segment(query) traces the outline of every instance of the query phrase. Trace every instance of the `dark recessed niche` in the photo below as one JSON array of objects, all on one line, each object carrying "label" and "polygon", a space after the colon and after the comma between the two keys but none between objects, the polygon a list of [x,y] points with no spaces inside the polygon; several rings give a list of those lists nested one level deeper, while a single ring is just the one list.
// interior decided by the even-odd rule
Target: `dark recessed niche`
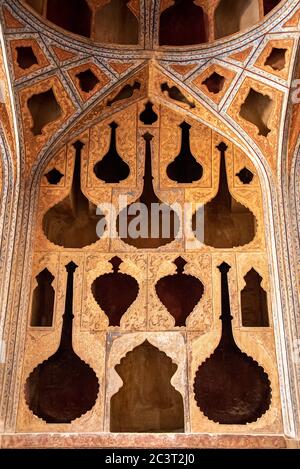
[{"label": "dark recessed niche", "polygon": [[36,94],[29,98],[27,104],[33,120],[33,126],[31,130],[34,136],[41,135],[44,127],[48,124],[60,118],[62,113],[61,108],[58,103],[54,94],[52,88],[47,91],[37,94]]},{"label": "dark recessed niche", "polygon": [[170,99],[181,102],[188,105],[191,109],[196,107],[194,102],[188,100],[180,90],[175,86],[168,87],[170,86],[165,82],[166,83],[161,84],[161,91],[164,92],[166,91]]},{"label": "dark recessed niche", "polygon": [[26,0],[26,3],[29,5],[40,14],[43,15],[45,3],[46,3],[46,0]]},{"label": "dark recessed niche", "polygon": [[269,119],[272,112],[273,107],[274,103],[272,99],[268,95],[264,95],[256,91],[251,87],[245,101],[242,105],[240,111],[240,116],[247,121],[255,125],[259,131],[258,134],[262,136],[267,137],[271,130],[268,126]]},{"label": "dark recessed niche", "polygon": [[174,0],[174,4],[169,7],[161,13],[160,19],[159,42],[160,45],[180,46],[198,44],[207,42],[206,23],[203,8],[194,4],[194,0]]},{"label": "dark recessed niche", "polygon": [[139,433],[157,433],[184,432],[184,408],[182,395],[171,385],[171,379],[178,367],[166,354],[146,341],[127,354],[115,368],[124,383],[121,389],[111,398],[110,417],[110,432]]},{"label": "dark recessed niche", "polygon": [[246,185],[251,183],[254,177],[254,175],[248,168],[244,167],[236,175],[240,180],[242,183]]},{"label": "dark recessed niche", "polygon": [[101,275],[100,277],[96,278],[91,287],[92,293],[95,299],[101,308],[109,318],[109,326],[120,326],[120,321],[122,317],[138,296],[139,288],[138,282],[130,275],[119,272],[119,267],[123,261],[117,256],[108,261],[113,265],[113,272]]},{"label": "dark recessed niche", "polygon": [[136,200],[120,211],[116,222],[118,235],[122,241],[139,249],[155,249],[168,244],[175,240],[180,228],[180,220],[178,214],[168,205],[162,202],[157,196],[153,186],[152,164],[151,153],[151,141],[153,137],[150,133],[146,132],[143,136],[145,143],[145,164],[142,193]]},{"label": "dark recessed niche", "polygon": [[266,15],[271,11],[279,4],[281,0],[263,0],[264,10],[264,15]]},{"label": "dark recessed niche", "polygon": [[[86,197],[81,188],[81,154],[84,144],[79,141],[74,143],[75,153],[75,160],[72,183],[69,195],[59,203],[49,209],[44,216],[42,223],[43,230],[47,238],[54,244],[68,248],[82,248],[96,242],[104,233],[106,226],[104,215],[96,213],[98,208]],[[102,228],[97,227],[99,220],[103,220],[103,224]]]},{"label": "dark recessed niche", "polygon": [[221,311],[222,331],[220,341],[212,355],[199,367],[195,377],[194,386],[194,394],[198,406],[207,418],[219,424],[232,424],[244,425],[256,421],[269,409],[271,402],[271,388],[268,376],[262,367],[251,357],[242,352],[235,342],[232,327],[232,319],[230,307],[230,299],[228,287],[228,273],[230,266],[224,262],[218,268],[221,273]]},{"label": "dark recessed niche", "polygon": [[33,414],[50,424],[57,423],[70,423],[92,409],[95,404],[99,390],[99,383],[96,375],[93,369],[80,358],[74,351],[72,342],[73,320],[73,291],[74,275],[77,265],[71,261],[66,267],[67,273],[67,285],[65,307],[60,343],[56,352],[46,360],[35,368],[26,380],[25,387],[25,399],[28,406]]},{"label": "dark recessed niche", "polygon": [[110,126],[111,130],[111,135],[110,144],[108,152],[104,155],[102,159],[94,165],[94,172],[97,178],[107,183],[119,183],[124,180],[127,179],[130,173],[130,169],[128,165],[122,158],[119,154],[117,149],[116,134],[116,130],[119,126],[115,121],[108,125]]},{"label": "dark recessed niche", "polygon": [[269,66],[274,70],[276,71],[280,71],[284,69],[286,64],[286,55],[287,49],[279,48],[272,48],[272,49],[269,55],[266,60],[264,65]]},{"label": "dark recessed niche", "polygon": [[219,39],[246,29],[255,24],[260,20],[260,13],[259,0],[221,0],[218,5],[215,11],[214,21],[215,29],[215,39]]},{"label": "dark recessed niche", "polygon": [[127,5],[130,0],[111,0],[110,2],[99,8],[96,12],[94,26],[94,35],[95,41],[104,43],[115,44],[126,44],[131,45],[138,44],[138,21],[136,17]]},{"label": "dark recessed niche", "polygon": [[235,200],[229,190],[225,158],[227,147],[225,143],[221,142],[217,147],[220,152],[220,170],[219,185],[217,193],[213,199],[196,211],[192,218],[192,225],[195,235],[198,240],[206,245],[216,248],[232,248],[238,246],[242,246],[251,242],[254,238],[256,230],[256,219],[253,213],[245,206]]},{"label": "dark recessed niche", "polygon": [[47,0],[47,10],[46,15],[47,19],[62,28],[73,33],[87,37],[90,37],[91,27],[91,11],[86,0]]},{"label": "dark recessed niche", "polygon": [[222,91],[223,88],[225,83],[225,77],[221,75],[216,72],[213,72],[208,78],[202,82],[207,88],[210,93],[217,94]]},{"label": "dark recessed niche", "polygon": [[76,76],[79,81],[79,85],[82,91],[88,93],[92,91],[99,82],[99,80],[95,74],[93,73],[91,69],[89,69],[76,74]]},{"label": "dark recessed niche", "polygon": [[176,274],[166,276],[162,278],[156,283],[155,287],[157,295],[160,300],[175,319],[175,326],[186,326],[186,320],[201,299],[204,291],[204,287],[201,281],[196,277],[184,273],[184,269],[187,262],[182,257],[178,257],[174,262],[177,268]]},{"label": "dark recessed niche", "polygon": [[55,292],[52,284],[54,277],[47,268],[42,271],[36,277],[37,285],[33,292],[32,302],[31,319],[30,325],[33,327],[51,327],[53,320],[54,304]]},{"label": "dark recessed niche", "polygon": [[190,143],[190,133],[191,125],[190,125],[184,121],[180,126],[182,134],[180,154],[168,165],[167,170],[167,174],[170,179],[179,183],[191,183],[195,181],[199,181],[203,174],[203,169],[202,165],[198,162],[191,152]]},{"label": "dark recessed niche", "polygon": [[25,70],[32,67],[34,65],[38,64],[38,61],[33,51],[32,47],[28,46],[24,47],[26,46],[16,47],[17,55],[17,60],[18,64],[21,69]]},{"label": "dark recessed niche", "polygon": [[140,90],[141,86],[140,82],[135,81],[133,85],[128,84],[123,87],[116,95],[112,100],[108,100],[106,106],[111,106],[115,103],[122,100],[132,97],[135,90]]},{"label": "dark recessed niche", "polygon": [[152,104],[149,100],[145,105],[145,107],[144,111],[142,111],[139,117],[141,122],[145,125],[151,125],[157,121],[158,120],[158,116],[153,110],[153,102]]},{"label": "dark recessed niche", "polygon": [[49,171],[49,172],[45,174],[45,176],[49,184],[54,185],[60,184],[59,183],[64,176],[60,171],[55,168],[54,168]]},{"label": "dark recessed niche", "polygon": [[269,323],[268,312],[267,295],[266,291],[261,287],[262,278],[253,267],[246,275],[244,278],[246,284],[244,288],[241,292],[241,302],[242,324],[245,327],[268,327]]}]

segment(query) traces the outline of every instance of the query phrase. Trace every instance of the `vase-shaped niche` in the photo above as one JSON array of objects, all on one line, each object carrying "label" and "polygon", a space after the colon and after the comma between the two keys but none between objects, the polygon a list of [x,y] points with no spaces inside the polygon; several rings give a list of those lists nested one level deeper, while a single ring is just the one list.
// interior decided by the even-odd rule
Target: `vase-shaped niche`
[{"label": "vase-shaped niche", "polygon": [[181,148],[179,153],[172,163],[169,164],[167,168],[167,174],[170,179],[179,183],[191,183],[195,181],[199,181],[203,174],[203,169],[201,165],[192,154],[190,146],[190,131],[191,127],[188,123],[184,122],[179,126],[182,132],[181,143]]},{"label": "vase-shaped niche", "polygon": [[117,219],[117,231],[120,238],[126,243],[140,249],[154,249],[172,242],[176,237],[179,231],[180,225],[180,220],[176,212],[168,205],[164,203],[159,199],[154,190],[153,183],[151,153],[151,141],[153,136],[147,132],[143,137],[145,141],[146,145],[145,167],[143,181],[143,189],[139,198],[120,212]]},{"label": "vase-shaped niche", "polygon": [[129,0],[112,0],[96,11],[95,20],[95,25],[94,36],[96,41],[105,43],[118,44],[138,44],[138,20],[128,6]]},{"label": "vase-shaped niche", "polygon": [[74,273],[77,267],[75,263],[71,262],[66,266],[67,274],[67,286],[65,308],[60,343],[56,352],[49,358],[34,369],[27,379],[25,386],[25,397],[27,404],[32,412],[38,417],[44,420],[48,423],[69,423],[92,409],[96,401],[99,389],[99,383],[96,375],[92,368],[88,365],[74,352],[72,342],[73,320],[73,289]]},{"label": "vase-shaped niche", "polygon": [[225,153],[227,149],[226,144],[222,142],[218,147],[220,154],[220,168],[219,185],[217,193],[213,199],[195,212],[192,219],[192,227],[198,240],[207,245],[216,248],[230,248],[238,246],[242,246],[251,242],[254,238],[256,230],[256,219],[253,213],[246,207],[235,200],[229,191],[225,158]]},{"label": "vase-shaped niche", "polygon": [[97,223],[105,216],[102,214],[98,215],[96,212],[97,208],[85,195],[82,191],[81,186],[81,152],[84,145],[78,140],[74,145],[76,152],[73,177],[70,193],[67,197],[46,212],[43,218],[43,230],[48,240],[57,245],[67,248],[82,248],[91,244],[95,243],[104,232],[105,227],[96,231]]},{"label": "vase-shaped niche", "polygon": [[245,424],[253,422],[260,418],[269,408],[271,401],[271,388],[268,376],[260,365],[249,356],[242,352],[236,343],[233,335],[228,284],[228,273],[230,266],[224,262],[218,268],[221,273],[221,295],[222,313],[220,318],[222,322],[222,330],[220,342],[213,353],[198,369],[194,383],[194,394],[198,406],[205,416],[216,423],[225,424]]},{"label": "vase-shaped niche", "polygon": [[37,285],[33,292],[32,303],[31,321],[30,325],[33,327],[50,327],[52,326],[54,307],[55,291],[52,284],[54,277],[48,269],[44,269],[43,271],[39,273],[36,277]]},{"label": "vase-shaped niche", "polygon": [[268,327],[269,325],[268,311],[267,292],[261,287],[262,278],[253,267],[245,276],[244,279],[246,284],[241,293],[241,303],[242,323],[244,327]]},{"label": "vase-shaped niche", "polygon": [[95,279],[92,285],[92,292],[95,299],[101,308],[109,318],[109,326],[120,326],[120,321],[123,315],[137,298],[139,290],[139,285],[135,278],[127,274],[121,273],[119,271],[119,267],[122,263],[122,260],[116,256],[109,261],[113,267],[113,272],[111,273],[104,274]]},{"label": "vase-shaped niche", "polygon": [[124,383],[121,389],[111,398],[110,419],[110,432],[119,432],[136,433],[140,432],[151,433],[184,432],[184,409],[182,395],[171,385],[171,379],[178,367],[166,354],[155,347],[146,340],[145,342],[127,354],[115,368]]},{"label": "vase-shaped niche", "polygon": [[181,46],[205,43],[207,41],[206,32],[204,12],[202,8],[194,3],[194,0],[174,0],[173,4],[161,13],[160,20],[159,43],[161,45]]},{"label": "vase-shaped niche", "polygon": [[94,172],[97,178],[107,183],[118,183],[124,180],[128,177],[130,173],[130,169],[128,165],[122,158],[119,154],[117,149],[116,140],[116,129],[118,128],[118,124],[114,122],[110,123],[111,133],[110,146],[108,151],[101,160],[95,164],[94,168]]},{"label": "vase-shaped niche", "polygon": [[184,273],[184,269],[187,262],[182,257],[178,257],[174,262],[177,268],[176,274],[166,276],[162,278],[156,283],[155,287],[157,295],[160,300],[174,318],[175,320],[175,326],[185,326],[187,317],[188,317],[199,302],[203,294],[204,290],[202,282],[196,277]]}]

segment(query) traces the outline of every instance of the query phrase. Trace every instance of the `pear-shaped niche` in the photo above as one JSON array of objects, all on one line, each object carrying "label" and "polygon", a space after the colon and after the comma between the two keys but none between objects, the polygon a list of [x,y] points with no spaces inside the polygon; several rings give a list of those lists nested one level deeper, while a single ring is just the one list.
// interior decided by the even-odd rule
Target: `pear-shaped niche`
[{"label": "pear-shaped niche", "polygon": [[25,396],[26,402],[32,412],[38,417],[44,420],[48,423],[69,423],[89,411],[95,404],[99,390],[99,383],[96,375],[93,369],[87,364],[74,352],[72,343],[73,315],[73,293],[74,273],[77,267],[75,263],[71,262],[66,266],[67,274],[67,286],[65,308],[60,343],[56,352],[45,361],[36,367],[29,376],[25,385]]},{"label": "pear-shaped niche", "polygon": [[170,179],[179,183],[191,183],[195,181],[199,181],[201,179],[203,172],[203,168],[200,163],[199,164],[191,151],[190,144],[190,131],[191,127],[188,123],[184,122],[179,126],[182,132],[181,143],[181,148],[179,153],[176,157],[173,162],[168,165],[167,170],[167,174]]},{"label": "pear-shaped niche", "polygon": [[70,193],[67,197],[46,212],[43,218],[43,231],[48,239],[55,244],[67,248],[82,248],[96,242],[103,233],[98,231],[97,235],[96,228],[98,223],[104,216],[103,214],[97,215],[96,212],[97,208],[83,193],[81,189],[81,152],[84,145],[78,140],[74,145],[76,151],[73,178]]},{"label": "pear-shaped niche", "polygon": [[[254,238],[256,230],[256,220],[254,214],[246,207],[234,199],[229,190],[226,170],[225,155],[227,148],[226,144],[222,142],[217,147],[220,152],[220,170],[219,185],[217,193],[213,199],[195,212],[192,219],[192,227],[198,240],[207,245],[216,248],[232,248],[238,246],[242,246],[251,242]],[[204,240],[203,237],[203,230],[204,232]]]},{"label": "pear-shaped niche", "polygon": [[176,274],[163,277],[156,283],[155,287],[157,295],[160,300],[175,319],[175,326],[185,326],[187,318],[199,302],[204,292],[204,287],[201,281],[196,277],[184,273],[184,269],[187,262],[182,257],[178,257],[174,262],[177,268]]},{"label": "pear-shaped niche", "polygon": [[136,433],[140,432],[151,433],[184,432],[184,408],[182,395],[171,385],[171,379],[177,369],[177,365],[165,354],[146,340],[145,342],[127,354],[115,368],[123,382],[123,387],[111,398],[110,417],[110,432],[119,432]]},{"label": "pear-shaped niche", "polygon": [[115,122],[110,123],[111,133],[110,146],[108,151],[99,162],[96,163],[94,167],[94,172],[97,177],[107,183],[118,183],[123,180],[127,179],[130,173],[130,169],[128,165],[122,158],[119,154],[117,149],[116,138],[116,129],[120,126]]},{"label": "pear-shaped niche", "polygon": [[141,194],[138,199],[123,209],[119,214],[117,220],[117,231],[121,239],[126,243],[140,249],[154,249],[165,245],[173,241],[176,237],[180,228],[180,220],[176,212],[168,205],[164,203],[159,199],[154,190],[153,183],[151,153],[151,141],[153,136],[147,132],[143,135],[146,145],[146,151],[143,189]]},{"label": "pear-shaped niche", "polygon": [[260,418],[269,408],[271,401],[271,388],[268,376],[260,365],[249,356],[242,352],[235,342],[232,329],[229,293],[228,286],[228,273],[230,266],[224,262],[218,267],[221,273],[221,295],[222,313],[220,318],[222,322],[222,332],[220,342],[213,353],[198,369],[194,383],[194,394],[198,406],[205,416],[217,423],[224,424],[245,424],[253,422]]},{"label": "pear-shaped niche", "polygon": [[104,274],[95,279],[91,287],[93,295],[95,299],[101,308],[109,318],[109,326],[120,326],[120,322],[121,318],[138,296],[139,288],[138,282],[130,275],[119,272],[119,267],[122,263],[122,260],[116,256],[109,261],[113,267],[113,272],[111,273]]}]

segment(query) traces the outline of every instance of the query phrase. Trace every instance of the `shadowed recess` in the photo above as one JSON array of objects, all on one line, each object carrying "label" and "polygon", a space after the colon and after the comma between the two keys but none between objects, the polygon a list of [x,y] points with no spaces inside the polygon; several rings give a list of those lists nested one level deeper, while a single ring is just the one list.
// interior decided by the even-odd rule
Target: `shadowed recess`
[{"label": "shadowed recess", "polygon": [[60,171],[55,168],[54,168],[49,171],[49,172],[45,174],[45,176],[49,184],[54,185],[60,184],[59,183],[64,176]]},{"label": "shadowed recess", "polygon": [[91,69],[89,69],[76,74],[76,76],[79,81],[79,85],[82,91],[88,93],[92,91],[99,82],[99,80],[95,74],[93,73]]},{"label": "shadowed recess", "polygon": [[270,66],[273,70],[278,71],[280,71],[284,69],[286,64],[286,55],[287,49],[279,48],[272,48],[272,49],[264,64],[265,65]]},{"label": "shadowed recess", "polygon": [[91,11],[86,0],[47,0],[47,9],[46,16],[49,21],[51,21],[58,26],[76,34],[86,37],[90,37],[91,29]]},{"label": "shadowed recess", "polygon": [[220,170],[219,185],[217,193],[213,199],[205,204],[204,207],[200,207],[194,214],[192,218],[192,227],[198,240],[206,245],[216,248],[232,248],[238,246],[242,246],[251,242],[254,238],[256,230],[256,220],[254,214],[246,207],[234,199],[229,190],[225,158],[225,154],[227,147],[225,143],[221,142],[217,147],[220,152]]},{"label": "shadowed recess", "polygon": [[228,273],[230,266],[224,262],[218,267],[221,273],[221,298],[222,312],[220,318],[222,322],[222,331],[220,341],[213,354],[202,363],[196,373],[194,384],[194,395],[198,406],[205,416],[216,423],[225,424],[236,424],[243,425],[256,421],[269,409],[271,401],[271,388],[269,379],[263,368],[251,357],[242,352],[236,343],[233,335],[228,284]]},{"label": "shadowed recess", "polygon": [[184,273],[184,269],[187,262],[182,257],[178,257],[174,262],[175,266],[177,267],[176,274],[166,276],[162,278],[156,283],[155,287],[157,295],[160,300],[174,318],[175,320],[175,326],[186,326],[186,320],[201,299],[204,291],[204,287],[201,281],[196,277]]},{"label": "shadowed recess", "polygon": [[102,159],[94,165],[94,172],[97,178],[107,183],[118,183],[123,180],[127,179],[130,173],[130,169],[128,165],[122,158],[119,154],[117,149],[116,134],[116,130],[119,126],[115,121],[109,124],[111,131],[111,135],[110,144],[108,152],[104,155]]},{"label": "shadowed recess", "polygon": [[244,103],[241,106],[240,113],[239,113],[242,118],[256,126],[258,130],[258,135],[262,136],[267,137],[271,130],[268,125],[273,108],[274,104],[273,100],[267,95],[264,95],[256,91],[251,87]]},{"label": "shadowed recess", "polygon": [[21,46],[16,48],[17,54],[17,62],[20,68],[24,70],[30,68],[34,65],[38,64],[38,61],[36,56],[33,51],[32,47],[28,46]]},{"label": "shadowed recess", "polygon": [[204,12],[202,7],[194,4],[194,0],[174,0],[174,4],[169,7],[161,13],[160,19],[159,42],[160,45],[180,46],[198,44],[207,42],[206,23]]},{"label": "shadowed recess", "polygon": [[214,71],[211,75],[202,82],[207,88],[210,93],[217,94],[222,91],[223,88],[225,83],[225,77],[221,75]]},{"label": "shadowed recess", "polygon": [[161,91],[164,92],[166,91],[170,99],[181,102],[188,105],[191,109],[196,107],[195,103],[191,101],[189,101],[179,89],[175,86],[168,87],[170,86],[166,83],[166,82],[162,84],[161,85]]},{"label": "shadowed recess", "polygon": [[48,0],[26,0],[26,3],[29,5],[40,14],[42,15],[44,13],[44,9],[46,5],[46,1]]},{"label": "shadowed recess", "polygon": [[279,4],[281,0],[263,0],[264,10],[264,15],[266,15],[271,11]]},{"label": "shadowed recess", "polygon": [[255,24],[260,20],[259,5],[259,0],[221,0],[218,5],[215,11],[214,21],[215,31],[215,39],[219,39],[249,28],[251,26]]},{"label": "shadowed recess", "polygon": [[111,106],[115,103],[122,100],[132,97],[135,90],[140,90],[141,86],[141,82],[135,81],[133,85],[128,84],[123,87],[116,95],[112,100],[108,100],[106,106]]},{"label": "shadowed recess", "polygon": [[127,354],[115,368],[124,383],[121,389],[111,398],[110,415],[110,432],[116,432],[155,433],[184,432],[184,408],[182,395],[171,385],[171,379],[178,367],[166,354],[146,341]]},{"label": "shadowed recess", "polygon": [[55,292],[52,284],[54,277],[47,268],[42,271],[36,277],[37,285],[34,290],[32,300],[31,320],[30,325],[33,327],[51,327],[53,320],[54,306]]},{"label": "shadowed recess", "polygon": [[138,44],[138,33],[139,29],[138,25],[138,21],[134,14],[127,5],[130,0],[112,0],[108,3],[100,8],[96,11],[94,26],[94,35],[95,41],[104,43],[117,44],[126,44],[131,45]]},{"label": "shadowed recess", "polygon": [[175,239],[180,227],[180,220],[176,212],[168,205],[162,202],[157,196],[154,190],[153,183],[152,168],[151,145],[152,135],[147,132],[143,136],[146,145],[145,154],[145,165],[142,192],[138,199],[121,210],[117,218],[117,231],[121,240],[139,249],[155,249],[170,243]]},{"label": "shadowed recess", "polygon": [[95,404],[99,390],[99,383],[96,375],[93,369],[87,364],[74,352],[72,343],[73,325],[73,291],[74,275],[77,265],[71,261],[66,267],[67,275],[67,285],[65,306],[60,343],[56,352],[50,357],[34,369],[26,381],[25,388],[25,397],[27,405],[34,414],[48,423],[69,423],[92,409]]},{"label": "shadowed recess", "polygon": [[139,288],[138,282],[130,275],[119,272],[119,268],[123,261],[117,256],[108,261],[113,265],[113,272],[111,273],[104,274],[95,279],[91,287],[92,293],[95,299],[101,308],[105,313],[109,319],[109,326],[120,326],[120,321],[122,317],[138,296]]},{"label": "shadowed recess", "polygon": [[142,111],[139,117],[141,122],[145,125],[151,125],[157,121],[158,120],[158,116],[153,110],[153,102],[152,104],[149,100],[145,105],[145,107],[144,111]]},{"label": "shadowed recess", "polygon": [[190,133],[191,125],[184,121],[180,126],[181,132],[181,148],[179,153],[174,160],[168,166],[166,171],[169,178],[170,179],[179,183],[191,183],[195,181],[199,181],[203,174],[203,169],[202,165],[198,162],[191,152],[190,143]]},{"label": "shadowed recess", "polygon": [[28,99],[27,104],[32,117],[33,123],[31,130],[34,136],[41,135],[43,130],[46,125],[60,118],[62,114],[62,110],[58,103],[52,88],[44,92],[35,94]]},{"label": "shadowed recess", "polygon": [[244,327],[268,327],[269,325],[268,311],[267,294],[265,290],[261,287],[262,278],[253,267],[246,275],[244,278],[246,284],[241,293],[241,303],[242,323]]},{"label": "shadowed recess", "polygon": [[75,151],[75,160],[72,183],[70,192],[68,196],[60,202],[48,210],[44,216],[42,224],[44,232],[49,241],[57,245],[67,248],[81,248],[94,243],[103,235],[105,229],[96,231],[96,227],[99,221],[103,219],[104,214],[96,214],[97,207],[83,194],[81,187],[81,152],[84,144],[78,140],[74,145]]}]

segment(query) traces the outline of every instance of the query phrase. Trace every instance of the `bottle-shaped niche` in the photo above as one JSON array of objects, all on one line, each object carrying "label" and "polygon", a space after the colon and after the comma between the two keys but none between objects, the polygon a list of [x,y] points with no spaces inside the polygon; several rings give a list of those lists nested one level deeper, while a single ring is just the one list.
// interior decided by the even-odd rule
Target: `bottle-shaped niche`
[{"label": "bottle-shaped niche", "polygon": [[199,181],[203,174],[203,168],[193,155],[191,151],[190,144],[190,131],[191,127],[188,123],[184,122],[179,126],[182,132],[181,147],[180,152],[173,162],[168,165],[167,170],[167,174],[170,179],[179,183],[191,183],[195,181]]},{"label": "bottle-shaped niche", "polygon": [[175,326],[185,326],[187,318],[199,302],[203,294],[204,290],[202,282],[196,277],[184,273],[184,269],[187,262],[182,257],[178,257],[174,262],[177,268],[176,274],[163,277],[156,283],[155,287],[157,295],[160,300],[174,318],[175,320]]},{"label": "bottle-shaped niche", "polygon": [[198,240],[207,245],[216,248],[232,248],[238,246],[242,246],[251,242],[254,238],[256,230],[256,219],[253,213],[246,207],[234,199],[229,190],[226,170],[225,155],[227,148],[226,144],[222,142],[216,147],[220,152],[220,173],[218,190],[216,195],[211,201],[204,205],[204,240],[202,231],[203,221],[203,206],[195,212],[192,219],[192,227]]},{"label": "bottle-shaped niche", "polygon": [[76,150],[73,177],[70,193],[66,198],[47,211],[43,219],[43,230],[48,240],[57,245],[67,248],[82,248],[94,243],[103,235],[105,228],[105,223],[103,223],[104,227],[102,231],[99,228],[96,233],[97,223],[105,216],[96,214],[97,207],[83,194],[81,187],[81,152],[84,145],[82,142],[78,141],[74,144],[75,152]]},{"label": "bottle-shaped niche", "polygon": [[75,263],[71,262],[66,266],[67,274],[67,285],[65,307],[60,343],[56,352],[49,358],[34,369],[27,379],[25,386],[25,398],[28,406],[35,415],[49,423],[68,423],[81,416],[91,409],[95,404],[99,390],[99,383],[96,375],[92,368],[87,364],[74,352],[72,343],[73,315],[73,289],[74,273],[77,267]]},{"label": "bottle-shaped niche", "polygon": [[151,153],[151,141],[153,136],[148,132],[143,135],[146,144],[145,159],[145,167],[143,181],[143,189],[139,198],[120,212],[117,219],[117,231],[121,239],[126,243],[140,249],[155,249],[165,245],[173,241],[176,237],[180,228],[180,220],[176,212],[168,205],[162,202],[155,193],[153,183]]},{"label": "bottle-shaped niche", "polygon": [[115,122],[110,123],[111,133],[110,146],[108,152],[104,156],[101,161],[97,162],[94,167],[94,172],[97,177],[101,180],[107,183],[118,183],[128,177],[130,173],[130,169],[128,165],[122,158],[119,154],[117,150],[116,139],[116,129],[118,128],[118,124]]},{"label": "bottle-shaped niche", "polygon": [[139,290],[139,285],[135,278],[127,274],[121,273],[119,272],[119,268],[123,261],[116,256],[109,261],[113,267],[113,272],[111,273],[105,274],[95,279],[91,287],[93,295],[95,299],[101,308],[109,318],[109,326],[120,326],[120,321],[122,317],[131,305],[137,298]]},{"label": "bottle-shaped niche", "polygon": [[269,408],[271,401],[271,388],[268,376],[260,365],[249,356],[242,352],[236,343],[233,335],[228,284],[228,273],[230,266],[224,262],[218,267],[221,273],[221,295],[222,313],[220,318],[222,322],[222,332],[220,342],[213,353],[198,369],[194,383],[194,392],[197,405],[207,418],[221,424],[245,424],[253,422],[260,418]]}]

